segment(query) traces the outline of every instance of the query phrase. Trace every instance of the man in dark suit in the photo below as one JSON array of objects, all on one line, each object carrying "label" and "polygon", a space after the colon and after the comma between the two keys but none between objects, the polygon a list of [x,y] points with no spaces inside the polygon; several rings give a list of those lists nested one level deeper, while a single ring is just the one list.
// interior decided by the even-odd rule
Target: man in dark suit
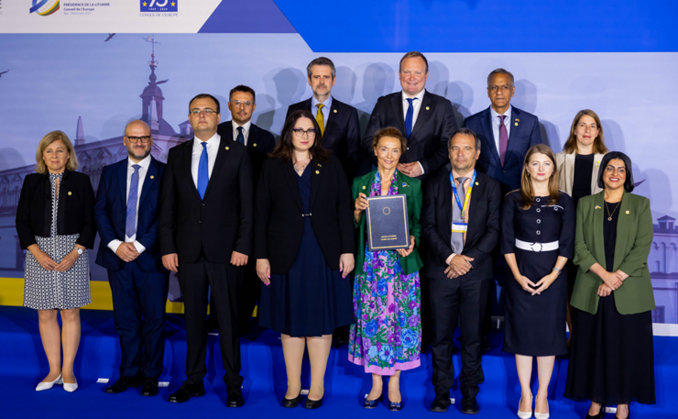
[{"label": "man in dark suit", "polygon": [[307,67],[308,84],[312,89],[313,93],[312,97],[306,100],[289,106],[286,119],[296,110],[308,110],[312,112],[322,132],[322,146],[331,151],[340,159],[350,186],[354,177],[360,161],[360,131],[358,115],[355,108],[332,97],[331,91],[336,81],[336,70],[332,61],[325,57],[320,57],[313,60]]},{"label": "man in dark suit", "polygon": [[[271,133],[253,124],[251,120],[256,107],[256,95],[254,90],[247,86],[239,85],[230,90],[228,106],[233,119],[218,125],[217,132],[223,140],[229,143],[235,141],[247,146],[253,169],[253,183],[255,190],[263,163],[275,146],[275,139]],[[256,260],[249,260],[245,268],[241,292],[239,317],[240,321],[240,330],[243,334],[247,333],[249,322],[259,296],[260,281],[256,275],[255,266]],[[210,318],[208,324],[208,330],[218,329],[218,318],[214,315],[216,311],[213,294],[210,299]]]},{"label": "man in dark suit", "polygon": [[209,286],[214,296],[219,323],[220,343],[223,363],[226,371],[224,378],[227,388],[227,407],[241,407],[245,402],[241,394],[240,357],[240,344],[238,332],[238,307],[243,271],[252,248],[253,220],[253,193],[251,162],[245,146],[236,141],[226,142],[216,133],[220,119],[220,106],[217,99],[207,94],[200,94],[190,101],[189,108],[189,120],[194,132],[194,138],[171,149],[168,156],[167,166],[161,189],[160,224],[160,241],[163,265],[169,270],[177,272],[184,303],[187,339],[186,381],[170,397],[169,402],[183,403],[195,396],[205,395],[203,379],[206,374],[205,358],[206,354],[207,333],[205,320]]},{"label": "man in dark suit", "polygon": [[462,127],[449,140],[449,158],[453,172],[444,171],[428,182],[423,209],[422,224],[423,236],[429,247],[429,256],[423,271],[430,282],[430,296],[434,325],[432,382],[435,388],[436,396],[430,407],[430,411],[445,412],[450,404],[450,391],[454,382],[454,369],[452,361],[453,336],[460,319],[462,337],[460,387],[462,395],[461,413],[478,414],[479,408],[475,398],[484,379],[481,363],[481,327],[489,288],[493,275],[493,262],[492,253],[498,241],[499,233],[499,211],[501,199],[499,182],[474,169],[481,152],[481,142],[472,131]]},{"label": "man in dark suit", "polygon": [[512,190],[520,188],[520,182],[525,155],[531,146],[542,143],[539,121],[537,117],[510,105],[511,99],[515,93],[514,76],[507,70],[500,68],[492,71],[487,77],[487,91],[492,105],[484,110],[465,119],[464,125],[476,133],[481,141],[483,152],[478,161],[477,167],[479,171],[486,174],[499,181],[502,185],[502,195]]},{"label": "man in dark suit", "polygon": [[157,209],[160,191],[160,183],[166,166],[151,156],[153,140],[150,128],[144,121],[134,120],[126,126],[123,141],[128,153],[128,159],[103,167],[95,204],[95,218],[101,239],[96,263],[107,269],[113,300],[115,326],[120,338],[122,357],[120,368],[120,376],[116,383],[106,389],[106,393],[117,394],[129,388],[142,386],[141,396],[153,396],[158,394],[158,378],[163,370],[165,309],[168,289],[168,275],[162,265],[158,237],[158,220]]},{"label": "man in dark suit", "polygon": [[[371,150],[373,137],[378,130],[390,126],[398,128],[408,138],[406,151],[402,156],[396,169],[411,177],[431,176],[447,163],[447,141],[457,127],[450,101],[443,97],[427,92],[424,87],[428,76],[428,62],[424,55],[419,52],[408,52],[400,61],[399,77],[402,88],[401,92],[393,93],[379,98],[372,112],[362,144],[364,149]],[[368,153],[372,161],[376,164],[373,153]]]}]

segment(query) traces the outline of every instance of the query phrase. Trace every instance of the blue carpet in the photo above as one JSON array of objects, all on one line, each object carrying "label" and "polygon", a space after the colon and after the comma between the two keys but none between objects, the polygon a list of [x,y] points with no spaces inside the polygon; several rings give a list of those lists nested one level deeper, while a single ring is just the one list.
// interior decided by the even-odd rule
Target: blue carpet
[{"label": "blue carpet", "polygon": [[[346,345],[331,350],[326,379],[325,403],[319,411],[308,411],[302,408],[284,409],[279,405],[287,385],[279,336],[267,331],[258,336],[242,340],[242,359],[246,405],[238,410],[225,408],[225,385],[221,379],[224,373],[219,352],[218,338],[210,337],[208,341],[208,375],[205,381],[207,394],[180,405],[168,403],[166,397],[180,386],[184,376],[186,349],[183,316],[169,315],[165,334],[167,341],[162,381],[170,381],[169,388],[160,388],[160,395],[152,398],[141,397],[136,388],[117,395],[105,394],[104,389],[108,384],[96,383],[99,378],[117,379],[120,353],[111,312],[82,310],[82,337],[75,368],[80,387],[74,394],[67,393],[59,386],[45,392],[34,392],[34,387],[49,371],[38,333],[37,313],[27,308],[1,306],[0,313],[0,418],[135,418],[145,416],[214,418],[218,417],[251,418],[271,414],[279,418],[322,415],[326,418],[365,417],[392,417],[385,404],[374,410],[362,409],[361,404],[371,385],[371,377],[363,373],[362,369],[348,362]],[[515,418],[519,394],[514,358],[500,350],[501,334],[493,340],[493,350],[482,359],[486,380],[477,399],[481,407],[479,418]],[[678,338],[654,337],[657,404],[653,406],[632,405],[633,417],[674,418],[678,417]],[[431,383],[431,355],[429,350],[424,353],[421,368],[403,373],[401,380],[404,408],[400,416],[441,416],[428,412],[427,408],[434,395]],[[576,403],[563,398],[567,368],[567,358],[556,361],[550,399],[551,418],[576,418],[585,416],[589,403]],[[304,388],[308,388],[308,365],[304,365]],[[458,372],[460,357],[455,354],[454,361]],[[458,415],[459,407],[451,406],[452,414]],[[452,396],[460,399],[459,390],[455,389]]]}]

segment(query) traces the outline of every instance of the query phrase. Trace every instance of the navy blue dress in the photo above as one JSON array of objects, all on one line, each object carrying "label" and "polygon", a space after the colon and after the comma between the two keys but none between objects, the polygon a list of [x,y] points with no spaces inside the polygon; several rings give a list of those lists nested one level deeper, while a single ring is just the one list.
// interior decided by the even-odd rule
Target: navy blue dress
[{"label": "navy blue dress", "polygon": [[[545,276],[551,273],[559,255],[571,259],[573,255],[574,239],[575,208],[571,197],[564,192],[560,192],[558,204],[552,206],[548,205],[549,197],[535,197],[532,206],[526,210],[521,209],[521,195],[520,190],[507,194],[502,210],[502,228],[501,251],[502,255],[514,252],[520,273],[535,283]],[[523,289],[511,273],[507,281],[504,346],[503,350],[510,353],[529,356],[549,356],[566,354],[568,351],[566,343],[566,328],[567,276],[565,271],[548,288],[539,295],[532,295]],[[552,251],[535,252],[523,250],[515,247],[515,238],[530,243],[542,243],[559,242],[559,248]]]},{"label": "navy blue dress", "polygon": [[[261,287],[259,325],[293,337],[316,336],[332,334],[335,328],[353,323],[352,290],[349,277],[343,278],[338,270],[333,270],[328,266],[315,234],[309,217],[305,217],[302,238],[294,264],[287,274],[271,274],[270,285]],[[301,176],[297,176],[297,182],[305,214],[310,212],[311,180],[311,165],[309,164]]]}]

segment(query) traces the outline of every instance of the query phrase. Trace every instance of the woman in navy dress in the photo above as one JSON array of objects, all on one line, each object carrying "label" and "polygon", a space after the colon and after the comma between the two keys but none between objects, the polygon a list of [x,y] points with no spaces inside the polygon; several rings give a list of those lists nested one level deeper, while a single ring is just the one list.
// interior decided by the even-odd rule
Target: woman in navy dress
[{"label": "woman in navy dress", "polygon": [[282,403],[285,408],[298,406],[301,387],[301,373],[304,350],[308,346],[311,367],[311,385],[305,407],[313,409],[321,406],[324,394],[324,376],[331,345],[331,337],[335,328],[353,323],[352,292],[348,274],[353,270],[355,245],[350,192],[340,161],[321,146],[321,133],[314,117],[310,111],[295,111],[285,122],[280,142],[263,166],[257,189],[255,215],[255,250],[257,275],[266,286],[261,288],[259,324],[280,333],[288,379],[286,393]]},{"label": "woman in navy dress", "polygon": [[575,210],[570,196],[558,190],[558,175],[554,154],[548,146],[539,143],[529,149],[525,159],[520,189],[507,194],[502,211],[502,234],[501,251],[504,255],[513,275],[513,280],[507,281],[507,288],[504,351],[515,354],[518,376],[521,387],[521,400],[519,404],[518,417],[531,418],[533,396],[530,389],[533,357],[537,357],[539,388],[536,398],[534,416],[538,419],[549,418],[547,395],[556,355],[567,354],[565,325],[566,321],[567,277],[562,271],[573,253]]}]

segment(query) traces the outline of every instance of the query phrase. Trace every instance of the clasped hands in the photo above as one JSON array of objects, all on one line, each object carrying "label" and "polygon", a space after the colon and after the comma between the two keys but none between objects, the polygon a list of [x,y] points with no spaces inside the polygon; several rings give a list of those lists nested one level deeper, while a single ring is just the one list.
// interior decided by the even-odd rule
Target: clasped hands
[{"label": "clasped hands", "polygon": [[444,272],[448,278],[452,279],[461,276],[465,275],[472,267],[471,262],[475,259],[464,255],[454,255],[450,261],[448,266]]},{"label": "clasped hands", "polygon": [[50,271],[64,272],[70,269],[75,263],[80,256],[77,252],[77,247],[62,258],[61,262],[57,263],[46,253],[39,249],[36,243],[28,248],[34,256],[37,261],[45,270]]},{"label": "clasped hands", "polygon": [[612,291],[616,290],[622,286],[624,280],[630,276],[620,270],[615,271],[617,272],[607,272],[600,278],[604,281],[599,287],[597,293],[598,296],[603,297],[609,296],[612,292]]},{"label": "clasped hands", "polygon": [[523,275],[515,275],[516,280],[524,290],[528,292],[532,295],[540,295],[544,291],[549,288],[552,283],[558,278],[558,274],[555,270],[550,273],[542,278],[536,283],[532,282],[530,279]]}]

